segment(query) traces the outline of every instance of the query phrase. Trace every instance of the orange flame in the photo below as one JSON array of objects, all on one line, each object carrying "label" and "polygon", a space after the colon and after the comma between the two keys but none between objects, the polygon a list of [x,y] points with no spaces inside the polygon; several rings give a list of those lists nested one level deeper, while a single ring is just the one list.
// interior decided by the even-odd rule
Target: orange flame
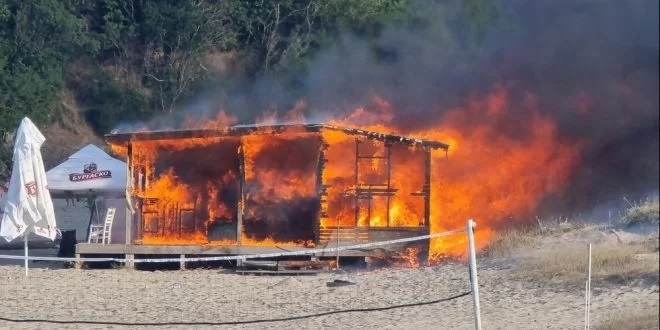
[{"label": "orange flame", "polygon": [[[431,214],[431,233],[437,233],[466,227],[466,219],[473,218],[477,223],[475,237],[478,250],[485,247],[492,238],[495,230],[508,222],[525,222],[531,220],[532,214],[543,197],[560,189],[565,185],[576,163],[581,147],[579,143],[562,140],[558,134],[555,122],[540,113],[536,98],[528,94],[522,109],[513,109],[506,89],[497,87],[483,99],[472,98],[465,107],[453,109],[445,113],[437,124],[428,129],[411,132],[413,136],[450,143],[448,160],[442,152],[434,152],[432,161]],[[448,256],[464,257],[467,245],[466,234],[431,240],[430,259],[435,260]],[[414,221],[419,211],[410,203],[414,200],[408,194],[399,194],[390,209],[391,214],[404,214],[400,225],[416,226]],[[392,178],[393,186],[403,190],[409,187],[420,187],[421,182],[415,182],[415,177],[409,174],[423,170],[411,162],[398,168]],[[394,127],[385,125],[381,122],[360,128],[388,133],[397,131]],[[508,120],[515,126],[514,133],[500,131]],[[338,172],[348,171],[349,161]],[[337,121],[337,124],[350,125],[351,121]],[[379,106],[380,118],[386,117]],[[352,116],[366,110],[358,109]]]},{"label": "orange flame", "polygon": [[[136,196],[157,197],[163,205],[177,204],[180,209],[193,209],[206,204],[202,223],[195,223],[190,234],[167,232],[177,224],[165,223],[165,229],[143,234],[144,244],[235,244],[237,238],[219,238],[210,242],[206,232],[213,226],[230,226],[230,221],[237,213],[236,206],[212,196],[233,194],[237,196],[239,163],[231,161],[240,150],[245,155],[245,197],[237,203],[247,218],[262,218],[264,222],[275,216],[273,209],[263,209],[258,206],[273,201],[300,198],[321,198],[324,216],[320,220],[320,228],[367,226],[372,227],[419,227],[425,225],[423,196],[425,163],[425,151],[392,144],[389,155],[381,142],[363,141],[356,146],[355,138],[339,131],[326,130],[320,134],[327,149],[318,151],[319,135],[291,129],[286,134],[276,135],[261,134],[238,137],[206,138],[133,142],[133,166],[143,168],[143,175],[150,183],[134,185]],[[370,107],[359,108],[344,118],[333,120],[330,124],[386,133],[396,133],[445,142],[450,145],[449,154],[439,151],[431,152],[430,231],[435,233],[464,228],[468,219],[473,218],[477,223],[476,240],[478,249],[487,245],[496,229],[506,223],[528,221],[544,196],[563,188],[576,163],[581,144],[561,139],[554,121],[540,113],[535,96],[528,94],[522,106],[514,106],[507,89],[498,87],[483,98],[472,97],[461,107],[440,113],[437,117],[420,119],[428,129],[403,130],[395,125],[395,110],[385,99],[376,98]],[[462,234],[431,240],[429,256],[432,261],[447,257],[464,257],[468,238]],[[250,245],[310,245],[308,240],[279,241],[271,237],[259,238],[241,233],[242,243]],[[197,124],[197,127],[223,129],[235,123],[235,118],[221,112],[215,121]],[[287,122],[304,123],[305,102],[300,102],[283,117]],[[370,186],[380,193],[367,201],[359,200],[357,212],[355,204],[357,187]],[[327,193],[319,196],[316,168],[320,151],[327,161],[321,182]],[[273,124],[278,122],[276,112],[271,110],[258,118],[259,123]],[[174,167],[195,170],[199,175],[174,172]],[[184,183],[210,177],[211,181],[195,185]],[[126,155],[125,147],[112,145],[113,151]],[[177,156],[177,152],[195,149],[203,150]],[[407,256],[418,253],[408,248]],[[178,180],[185,174],[187,180]]]}]

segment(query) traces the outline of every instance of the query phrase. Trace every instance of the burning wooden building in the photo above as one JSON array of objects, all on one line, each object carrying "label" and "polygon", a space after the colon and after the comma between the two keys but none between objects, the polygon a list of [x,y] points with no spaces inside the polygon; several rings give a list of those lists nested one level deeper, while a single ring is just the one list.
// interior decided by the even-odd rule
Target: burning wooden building
[{"label": "burning wooden building", "polygon": [[[269,253],[278,251],[330,247],[424,235],[429,233],[431,170],[431,151],[447,151],[448,145],[444,143],[322,124],[261,125],[237,125],[222,129],[138,132],[106,135],[106,139],[115,152],[126,157],[131,177],[131,197],[135,210],[133,220],[126,224],[126,244],[79,244],[77,254],[163,254],[176,255]],[[371,250],[338,252],[340,256],[368,256]],[[378,247],[379,252],[385,249],[401,250],[407,247],[402,245]],[[429,250],[427,242],[422,242],[421,252]]]}]

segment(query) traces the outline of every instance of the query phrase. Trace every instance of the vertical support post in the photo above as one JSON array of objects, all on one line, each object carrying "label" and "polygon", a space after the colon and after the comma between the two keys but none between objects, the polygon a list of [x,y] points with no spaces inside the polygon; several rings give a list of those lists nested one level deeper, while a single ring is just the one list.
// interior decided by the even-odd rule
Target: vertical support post
[{"label": "vertical support post", "polygon": [[239,142],[238,154],[239,162],[238,187],[238,195],[237,216],[236,237],[236,241],[239,249],[242,243],[243,225],[244,207],[245,203],[244,198],[245,169],[245,162],[243,149],[242,144],[242,139]]},{"label": "vertical support post", "polygon": [[[356,148],[355,171],[355,181],[356,187],[355,185],[356,190],[355,203],[355,227],[357,227],[357,223],[359,214],[357,191],[357,187],[358,179],[357,175],[358,163],[358,141],[356,138]],[[339,228],[340,224],[339,221],[339,217],[335,217],[336,225],[336,247],[339,248]],[[335,269],[338,270],[340,265],[339,251],[336,251],[336,262]]]},{"label": "vertical support post", "polygon": [[[168,218],[173,219],[175,220],[171,222],[171,226],[174,231],[180,236],[182,235],[182,211],[179,203],[178,201],[174,203],[174,207],[171,211],[172,215],[166,215],[165,218]],[[193,198],[196,198],[196,195],[194,195]]]},{"label": "vertical support post", "polygon": [[469,219],[467,225],[467,231],[469,246],[468,250],[469,254],[469,264],[471,284],[473,303],[475,322],[475,329],[481,330],[480,304],[479,299],[479,289],[477,271],[476,260],[476,256],[474,234],[474,228],[476,227],[476,223],[471,219]]},{"label": "vertical support post", "polygon": [[133,192],[134,188],[137,187],[136,176],[135,159],[134,152],[134,148],[133,144],[131,140],[129,140],[127,144],[127,164],[129,171],[127,175],[130,179],[127,181],[129,182]]},{"label": "vertical support post", "polygon": [[[193,226],[192,230],[193,232],[197,231],[198,226],[197,225],[197,216],[198,198],[200,198],[201,197],[197,194],[195,194],[195,196],[193,206]],[[202,230],[204,230],[204,226],[202,226]],[[181,223],[181,216],[179,216]]]},{"label": "vertical support post", "polygon": [[587,277],[586,281],[585,300],[585,329],[588,330],[590,327],[590,303],[591,295],[590,288],[591,284],[592,262],[592,246],[589,242],[588,247],[588,254]]},{"label": "vertical support post", "polygon": [[127,147],[127,157],[126,161],[127,167],[126,196],[125,196],[127,204],[125,216],[125,244],[128,245],[133,243],[133,235],[132,228],[134,221],[134,207],[133,202],[134,198],[133,193],[133,177],[132,154],[132,142],[129,141]]},{"label": "vertical support post", "polygon": [[126,207],[125,210],[125,236],[124,245],[128,245],[132,244],[132,229],[133,217],[134,215],[130,207]]},{"label": "vertical support post", "polygon": [[355,191],[355,227],[358,227],[359,223],[359,195],[358,191],[359,179],[358,170],[359,172],[359,159],[360,161],[359,152],[359,147],[360,141],[356,137],[355,144],[355,169],[354,167],[355,175],[354,181]]},{"label": "vertical support post", "polygon": [[180,254],[180,258],[179,262],[180,266],[180,270],[184,270],[186,269],[185,256],[184,254]]},{"label": "vertical support post", "polygon": [[324,180],[323,176],[326,162],[325,155],[325,151],[327,147],[323,138],[319,133],[319,156],[317,166],[316,190],[319,200],[319,210],[317,216],[315,220],[314,229],[314,236],[315,244],[320,243],[320,233],[322,214],[325,215],[325,204],[324,199],[325,193]]},{"label": "vertical support post", "polygon": [[82,262],[80,261],[81,255],[78,253],[75,254],[74,269],[82,269]]},{"label": "vertical support post", "polygon": [[28,238],[30,230],[30,228],[28,228],[24,233],[24,260],[25,276],[28,277],[29,260],[28,259]]},{"label": "vertical support post", "polygon": [[373,198],[372,192],[372,188],[370,185],[368,189],[369,189],[367,197],[367,227],[371,227],[372,210]]},{"label": "vertical support post", "polygon": [[135,261],[135,255],[133,254],[125,254],[126,263],[125,264],[125,269],[130,270],[134,270],[135,268],[135,264],[134,259]]},{"label": "vertical support post", "polygon": [[138,189],[143,195],[145,190],[144,187],[144,177],[145,175],[143,166],[138,166],[138,167],[137,173],[138,171],[137,179],[137,183]]},{"label": "vertical support post", "polygon": [[[339,238],[340,234],[339,225],[339,217],[336,217],[336,247],[339,248]],[[339,254],[339,250],[337,250],[336,253],[336,270],[339,270],[339,260],[340,262]]]},{"label": "vertical support post", "polygon": [[431,151],[429,148],[425,148],[424,153],[424,184],[423,188],[424,194],[424,226],[430,226],[430,214],[431,192],[431,162],[432,158],[431,155]]},{"label": "vertical support post", "polygon": [[134,218],[135,220],[135,232],[136,232],[134,241],[132,243],[142,244],[143,234],[144,229],[143,222],[143,209],[144,199],[139,197],[136,200],[137,207],[136,208],[137,211]]},{"label": "vertical support post", "polygon": [[130,244],[141,244],[144,232],[143,220],[143,204],[144,204],[142,180],[142,166],[140,166],[142,159],[139,158],[139,152],[136,156],[132,142],[129,142],[128,149],[128,155],[130,162],[131,188],[131,195],[135,203],[135,213],[133,218],[134,222],[134,236]]},{"label": "vertical support post", "polygon": [[386,210],[386,221],[387,227],[390,227],[390,211],[391,197],[390,193],[391,189],[391,146],[393,146],[389,143],[385,143],[386,151],[386,157],[387,166],[386,164],[387,172],[387,190],[386,203],[387,201]]}]

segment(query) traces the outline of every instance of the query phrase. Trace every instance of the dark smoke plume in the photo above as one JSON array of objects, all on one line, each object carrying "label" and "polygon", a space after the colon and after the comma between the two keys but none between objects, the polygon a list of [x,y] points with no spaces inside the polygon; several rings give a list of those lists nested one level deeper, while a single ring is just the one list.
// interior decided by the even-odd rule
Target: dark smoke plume
[{"label": "dark smoke plume", "polygon": [[[537,96],[541,110],[555,119],[563,136],[585,142],[581,165],[566,192],[547,201],[555,209],[560,205],[567,211],[583,210],[622,197],[635,198],[659,191],[658,158],[659,105],[658,98],[659,45],[658,0],[552,0],[501,0],[499,4],[501,20],[476,47],[467,41],[468,24],[459,18],[455,3],[442,1],[419,1],[414,5],[424,14],[421,25],[388,27],[376,43],[368,43],[352,36],[344,36],[335,47],[322,51],[304,77],[297,77],[293,86],[288,78],[268,77],[224,91],[221,99],[209,98],[189,106],[195,115],[210,115],[220,107],[239,116],[240,121],[251,123],[257,115],[274,106],[284,110],[301,98],[307,102],[309,114],[313,121],[352,111],[356,107],[369,102],[374,95],[389,100],[397,111],[396,122],[411,130],[438,121],[446,110],[461,103],[469,94],[486,92],[498,84],[508,87],[513,98],[532,93]],[[171,118],[160,122],[172,123]]]}]

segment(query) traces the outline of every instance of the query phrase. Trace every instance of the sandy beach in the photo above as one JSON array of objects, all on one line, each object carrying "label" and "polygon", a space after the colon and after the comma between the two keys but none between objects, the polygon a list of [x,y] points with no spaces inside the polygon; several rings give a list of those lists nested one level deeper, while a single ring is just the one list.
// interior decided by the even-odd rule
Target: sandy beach
[{"label": "sandy beach", "polygon": [[[470,290],[465,265],[448,265],[424,269],[388,270],[340,276],[356,282],[351,286],[328,288],[325,283],[337,277],[329,274],[312,277],[261,277],[224,274],[217,270],[142,272],[123,270],[98,270],[90,271],[33,269],[27,279],[19,266],[5,266],[1,268],[2,316],[18,320],[37,318],[65,321],[93,321],[143,323],[190,322],[184,326],[162,326],[169,328],[279,329],[284,328],[308,329],[317,328],[402,329],[412,327],[420,329],[470,329],[474,328],[471,296],[430,305],[403,308],[385,311],[344,313],[290,321],[226,326],[194,325],[207,322],[214,323],[282,318],[352,308],[369,308],[428,301],[455,295]],[[578,329],[584,325],[584,296],[581,290],[566,290],[507,280],[507,270],[482,267],[479,275],[484,329]],[[657,285],[647,287],[625,286],[594,290],[592,322],[598,323],[624,308],[658,307],[658,290]],[[133,326],[122,327],[107,325],[29,323],[0,322],[0,327],[8,329],[75,328],[137,328]]]},{"label": "sandy beach", "polygon": [[[0,266],[0,281],[1,317],[15,320],[40,319],[74,322],[78,321],[107,322],[107,324],[83,324],[29,323],[0,321],[0,329],[154,328],[154,326],[112,325],[113,322],[136,323],[160,323],[159,328],[178,329],[193,328],[208,329],[350,329],[474,329],[474,322],[471,295],[434,304],[366,312],[350,312],[292,320],[228,325],[226,323],[294,317],[340,310],[381,307],[430,301],[454,296],[469,291],[469,278],[467,264],[455,263],[417,269],[386,269],[305,276],[276,277],[235,275],[218,269],[150,272],[121,269],[99,270],[50,269],[44,267],[58,268],[57,264],[35,263],[27,279],[19,263],[10,264]],[[517,270],[515,258],[481,258],[478,263],[483,325],[484,329],[582,329],[584,325],[584,282],[565,283],[548,279],[536,281],[523,278]],[[658,279],[650,281],[632,279],[623,283],[594,283],[590,323],[594,325],[606,322],[629,310],[658,309]],[[325,284],[336,279],[352,281],[354,285],[332,288]],[[167,325],[168,321],[181,325]],[[603,233],[601,238],[611,238]]]}]

